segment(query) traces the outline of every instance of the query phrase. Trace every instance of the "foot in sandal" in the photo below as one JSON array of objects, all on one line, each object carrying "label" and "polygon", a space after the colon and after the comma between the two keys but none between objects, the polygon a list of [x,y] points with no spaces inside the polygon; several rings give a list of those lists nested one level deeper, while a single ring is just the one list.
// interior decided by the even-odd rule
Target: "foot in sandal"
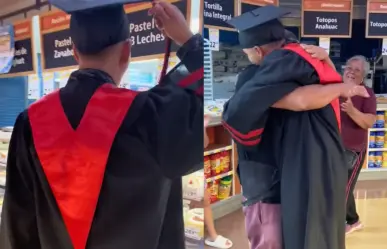
[{"label": "foot in sandal", "polygon": [[219,249],[230,249],[233,245],[233,243],[228,239],[222,236],[218,235],[215,239],[216,240],[207,239],[205,240],[205,244],[211,247]]}]

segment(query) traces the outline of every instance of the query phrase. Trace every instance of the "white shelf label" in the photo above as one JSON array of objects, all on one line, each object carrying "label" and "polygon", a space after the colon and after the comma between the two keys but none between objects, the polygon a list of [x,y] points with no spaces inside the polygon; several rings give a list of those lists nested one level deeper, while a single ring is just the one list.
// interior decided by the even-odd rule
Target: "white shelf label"
[{"label": "white shelf label", "polygon": [[215,51],[219,51],[219,30],[217,29],[209,29],[209,38],[210,46],[209,46],[211,50]]}]

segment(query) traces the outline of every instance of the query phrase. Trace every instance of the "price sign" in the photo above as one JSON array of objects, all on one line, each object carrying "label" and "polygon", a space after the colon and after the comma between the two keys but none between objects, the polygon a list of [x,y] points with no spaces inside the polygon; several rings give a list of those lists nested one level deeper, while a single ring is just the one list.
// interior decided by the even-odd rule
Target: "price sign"
[{"label": "price sign", "polygon": [[203,18],[204,27],[209,28],[221,29],[226,30],[236,30],[226,22],[237,15],[238,3],[240,1],[234,0],[204,0],[203,7],[203,12],[200,16],[204,17]]},{"label": "price sign", "polygon": [[241,0],[241,4],[240,9],[241,14],[243,14],[247,12],[252,11],[260,7],[268,5],[274,5],[278,6],[279,1],[277,0]]},{"label": "price sign", "polygon": [[366,37],[369,38],[382,38],[384,39],[387,35],[387,0],[369,0],[367,4],[367,9],[366,32]]},{"label": "price sign", "polygon": [[219,30],[217,29],[209,29],[209,37],[210,45],[210,49],[215,51],[219,51]]},{"label": "price sign", "polygon": [[327,0],[323,1],[319,0],[303,0],[302,5],[302,37],[343,37],[351,37],[352,17],[352,0]]}]

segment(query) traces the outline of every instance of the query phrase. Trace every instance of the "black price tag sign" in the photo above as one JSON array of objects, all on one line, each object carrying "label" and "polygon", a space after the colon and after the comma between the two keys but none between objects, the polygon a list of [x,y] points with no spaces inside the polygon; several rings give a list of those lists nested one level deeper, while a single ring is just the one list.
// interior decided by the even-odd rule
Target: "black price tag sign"
[{"label": "black price tag sign", "polygon": [[226,22],[237,15],[237,9],[238,0],[203,0],[203,19],[204,27],[209,28],[219,29],[226,30],[236,30],[231,26]]},{"label": "black price tag sign", "polygon": [[44,68],[49,70],[51,69],[64,68],[78,65],[74,57],[72,45],[72,40],[70,34],[70,29],[65,29],[60,31],[49,33],[42,35],[42,41],[45,66]]},{"label": "black price tag sign", "polygon": [[[133,61],[160,58],[164,56],[166,48],[166,37],[157,29],[156,24],[153,18],[147,14],[150,6],[147,4],[140,4],[136,6],[127,5],[126,9],[127,15],[130,23],[129,28],[131,35],[132,48],[131,55]],[[182,0],[180,1],[171,1],[185,16],[189,23],[191,0]],[[176,52],[180,48],[174,42],[172,45],[171,52]]]},{"label": "black price tag sign", "polygon": [[247,12],[252,11],[263,6],[270,5],[275,5],[277,6],[279,1],[277,0],[241,0],[241,4],[240,11],[241,9],[241,14],[243,14]]},{"label": "black price tag sign", "polygon": [[19,22],[14,25],[15,40],[14,47],[15,52],[14,53],[13,64],[10,70],[7,74],[3,75],[7,77],[14,76],[20,76],[35,73],[34,55],[33,51],[32,30],[32,23],[30,19],[25,21]]},{"label": "black price tag sign", "polygon": [[30,39],[27,39],[15,41],[15,53],[13,61],[13,65],[10,70],[8,74],[27,74],[35,72],[33,54],[33,45],[31,37]]},{"label": "black price tag sign", "polygon": [[40,20],[42,61],[43,70],[56,71],[68,68],[75,67],[77,63],[73,55],[72,40],[70,34],[69,26],[70,20],[70,15],[60,11],[56,12],[50,12],[45,15],[41,15]]},{"label": "black price tag sign", "polygon": [[366,29],[366,37],[369,38],[386,38],[387,36],[387,1],[379,0],[373,1],[375,0],[372,0],[368,2],[367,7],[367,15],[366,22],[367,20]]},{"label": "black price tag sign", "polygon": [[352,1],[320,1],[304,0],[303,4],[302,23],[302,37],[351,37],[351,32],[352,22],[351,18],[352,14]]}]

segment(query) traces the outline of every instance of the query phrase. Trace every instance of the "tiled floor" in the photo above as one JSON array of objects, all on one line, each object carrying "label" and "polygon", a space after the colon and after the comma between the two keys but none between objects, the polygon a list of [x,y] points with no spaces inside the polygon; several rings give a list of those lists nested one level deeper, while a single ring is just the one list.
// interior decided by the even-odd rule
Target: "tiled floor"
[{"label": "tiled floor", "polygon": [[[365,226],[363,231],[353,233],[347,237],[347,249],[387,249],[387,181],[362,181],[357,184],[355,195],[357,199],[357,205],[359,214]],[[247,249],[249,248],[244,226],[244,217],[242,211],[240,210],[216,221],[216,226],[219,234],[220,234],[231,239],[234,244],[233,249]],[[205,247],[206,249],[210,249],[210,247]]]}]

